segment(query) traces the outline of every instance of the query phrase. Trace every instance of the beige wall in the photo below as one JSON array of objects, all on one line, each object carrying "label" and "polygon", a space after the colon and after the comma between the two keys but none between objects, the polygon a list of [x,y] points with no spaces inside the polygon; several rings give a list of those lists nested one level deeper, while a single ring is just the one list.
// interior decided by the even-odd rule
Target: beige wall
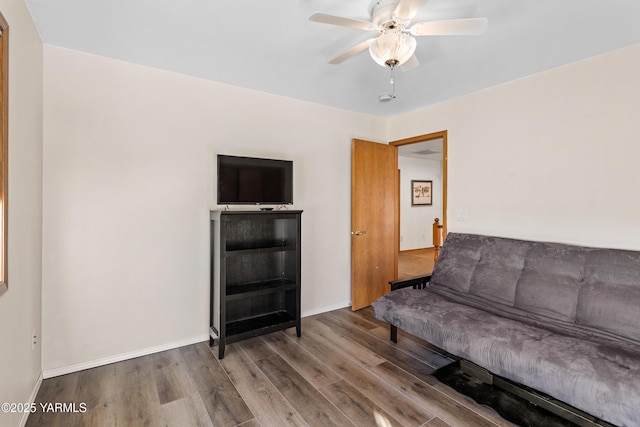
[{"label": "beige wall", "polygon": [[[23,0],[0,0],[0,10],[10,26],[9,67],[9,220],[8,275],[9,291],[0,297],[0,402],[27,402],[32,398],[41,370],[41,347],[39,342],[32,351],[31,334],[34,329],[39,337],[41,333],[41,297],[42,143],[42,45]],[[24,414],[0,412],[0,426],[18,426]]]},{"label": "beige wall", "polygon": [[350,149],[352,137],[371,139],[385,134],[383,119],[240,88],[45,45],[45,91],[43,319],[44,326],[43,365],[46,376],[207,338],[209,307],[209,209],[215,207],[215,162],[217,153],[290,159],[294,161],[294,206],[303,210],[303,315],[346,306],[350,300]]},{"label": "beige wall", "polygon": [[[52,375],[206,338],[208,319],[208,210],[214,207],[215,155],[219,153],[294,159],[296,208],[303,208],[303,315],[347,305],[350,293],[350,141],[353,137],[386,141],[447,129],[449,133],[449,230],[617,247],[640,249],[638,183],[640,179],[637,111],[640,103],[640,44],[393,118],[382,119],[202,80],[45,45],[43,301],[44,347],[42,364],[45,374]],[[457,210],[467,210],[467,221],[456,221]]]},{"label": "beige wall", "polygon": [[[640,249],[640,124],[638,117],[640,104],[640,45],[635,45],[562,67],[393,118],[390,122],[388,139],[392,140],[447,129],[449,152],[448,211],[449,231],[469,232],[610,247]],[[455,220],[459,210],[467,210],[467,221]]]}]

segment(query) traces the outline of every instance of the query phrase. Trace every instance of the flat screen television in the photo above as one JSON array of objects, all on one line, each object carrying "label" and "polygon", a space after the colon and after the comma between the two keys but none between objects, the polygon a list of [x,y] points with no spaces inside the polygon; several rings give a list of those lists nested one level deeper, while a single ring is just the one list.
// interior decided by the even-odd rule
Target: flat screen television
[{"label": "flat screen television", "polygon": [[217,194],[217,203],[221,205],[256,205],[260,204],[281,205],[293,203],[293,161],[285,160],[218,155],[217,160],[218,189]]}]

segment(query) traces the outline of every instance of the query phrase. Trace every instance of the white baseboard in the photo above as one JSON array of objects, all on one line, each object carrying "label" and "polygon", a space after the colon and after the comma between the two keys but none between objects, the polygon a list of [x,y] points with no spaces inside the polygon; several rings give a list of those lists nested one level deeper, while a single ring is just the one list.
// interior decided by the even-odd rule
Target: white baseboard
[{"label": "white baseboard", "polygon": [[[207,334],[190,338],[174,342],[121,354],[60,367],[44,370],[41,375],[40,382],[44,379],[52,378],[58,376],[80,371],[126,360],[188,345],[209,340],[210,336]],[[302,313],[300,317],[306,317],[351,306],[349,301],[335,305],[316,309]]]},{"label": "white baseboard", "polygon": [[342,303],[330,306],[307,311],[301,313],[301,317],[306,317],[331,311],[351,306],[351,302],[346,302]]},{"label": "white baseboard", "polygon": [[[41,372],[37,380],[33,390],[29,398],[28,403],[33,404],[35,401],[43,379],[43,375],[42,372]],[[21,419],[19,426],[19,427],[23,427],[26,425],[30,412],[24,412]]]},{"label": "white baseboard", "polygon": [[44,370],[41,377],[45,379],[80,371],[126,360],[176,348],[209,340],[209,335],[203,334],[203,335],[194,337],[161,345],[142,349],[130,352],[93,360],[51,369]]}]

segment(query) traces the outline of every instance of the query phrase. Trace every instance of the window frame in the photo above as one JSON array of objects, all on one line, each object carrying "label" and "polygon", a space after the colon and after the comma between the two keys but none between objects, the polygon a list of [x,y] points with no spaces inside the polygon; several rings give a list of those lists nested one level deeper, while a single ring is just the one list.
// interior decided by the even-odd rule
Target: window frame
[{"label": "window frame", "polygon": [[1,206],[0,233],[0,295],[4,294],[8,289],[7,261],[8,237],[8,94],[9,90],[8,81],[8,75],[9,26],[1,12],[0,15],[0,202]]}]

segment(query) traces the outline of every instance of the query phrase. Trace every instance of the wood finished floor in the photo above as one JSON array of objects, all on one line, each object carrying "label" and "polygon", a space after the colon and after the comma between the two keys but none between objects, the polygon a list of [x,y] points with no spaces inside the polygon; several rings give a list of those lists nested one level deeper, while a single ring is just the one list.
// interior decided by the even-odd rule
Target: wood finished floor
[{"label": "wood finished floor", "polygon": [[399,252],[398,259],[398,278],[400,279],[432,273],[435,264],[434,255],[434,248],[423,248],[425,249],[408,250]]},{"label": "wood finished floor", "polygon": [[26,426],[182,426],[379,426],[423,426],[428,427],[461,426],[512,426],[493,412],[437,382],[430,374],[450,360],[436,352],[428,343],[400,332],[398,345],[388,342],[388,326],[374,319],[370,308],[354,312],[347,308],[303,318],[302,337],[297,338],[293,329],[229,345],[224,360],[216,359],[217,348],[210,349],[207,343],[201,343],[44,380],[38,393],[36,403],[64,403],[87,404],[85,413],[44,412],[40,410],[30,415]]}]

